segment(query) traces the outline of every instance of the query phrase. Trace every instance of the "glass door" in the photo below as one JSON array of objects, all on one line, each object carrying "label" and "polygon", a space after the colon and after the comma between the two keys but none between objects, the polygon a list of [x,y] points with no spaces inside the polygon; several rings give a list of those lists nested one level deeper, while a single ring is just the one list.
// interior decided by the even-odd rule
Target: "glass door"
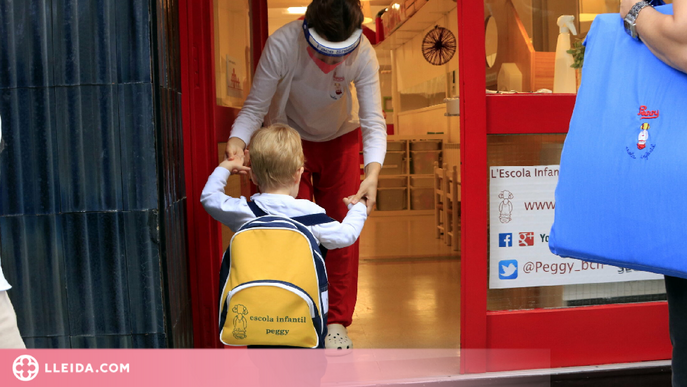
[{"label": "glass door", "polygon": [[[670,358],[667,310],[662,276],[557,257],[548,251],[548,234],[553,221],[554,195],[561,152],[575,100],[580,74],[574,67],[584,58],[580,45],[596,13],[617,12],[617,1],[593,0],[560,1],[552,0],[471,0],[459,2],[459,24],[461,117],[463,225],[461,364],[463,373],[620,363]],[[571,47],[559,47],[559,31],[578,33],[569,37]],[[559,54],[573,50],[565,66],[556,69]]]},{"label": "glass door", "polygon": [[[189,253],[189,267],[193,312],[194,346],[204,348],[220,348],[217,322],[218,318],[217,301],[218,290],[217,275],[224,249],[228,245],[229,229],[221,229],[220,224],[209,216],[200,203],[201,193],[209,175],[223,157],[225,143],[229,137],[231,126],[241,107],[249,89],[255,64],[260,55],[267,37],[267,9],[265,0],[179,0],[178,7],[182,89],[182,115],[184,131],[184,154],[186,170],[186,182]],[[227,190],[234,194],[249,195],[250,188],[246,180],[231,178]]]}]

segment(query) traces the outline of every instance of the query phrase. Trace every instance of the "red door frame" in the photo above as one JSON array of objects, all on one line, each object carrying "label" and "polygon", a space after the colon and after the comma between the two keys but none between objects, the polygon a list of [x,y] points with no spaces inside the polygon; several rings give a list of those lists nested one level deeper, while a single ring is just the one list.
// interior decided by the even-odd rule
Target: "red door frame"
[{"label": "red door frame", "polygon": [[[620,363],[667,359],[671,358],[671,346],[669,341],[667,304],[663,302],[597,306],[573,308],[491,312],[487,310],[488,219],[487,134],[524,134],[567,133],[576,95],[486,95],[484,33],[484,0],[463,0],[457,2],[458,12],[461,108],[462,239],[461,296],[461,372],[465,373]],[[533,356],[521,356],[525,350],[543,349],[551,353],[544,358]]]},{"label": "red door frame", "polygon": [[[217,144],[227,140],[233,121],[238,113],[238,109],[218,107],[216,103],[214,56],[214,24],[212,0],[178,0],[182,91],[182,111],[185,175],[187,202],[187,228],[189,263],[189,279],[191,292],[194,333],[194,347],[199,348],[223,348],[219,340],[217,299],[218,295],[218,276],[222,253],[221,226],[207,214],[200,203],[200,196],[208,176],[217,165]],[[259,58],[267,38],[267,0],[251,0],[252,14],[252,41],[254,64]]]}]

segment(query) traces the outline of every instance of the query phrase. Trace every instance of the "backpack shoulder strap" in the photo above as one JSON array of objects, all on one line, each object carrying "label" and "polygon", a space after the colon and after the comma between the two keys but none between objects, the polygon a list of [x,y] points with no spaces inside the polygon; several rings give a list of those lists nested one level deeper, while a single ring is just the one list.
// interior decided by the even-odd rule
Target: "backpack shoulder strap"
[{"label": "backpack shoulder strap", "polygon": [[[317,214],[313,214],[290,218],[306,226],[312,226],[327,223],[334,222],[335,220],[323,213],[319,213]],[[248,201],[247,203],[249,207],[255,215],[257,217],[269,215],[264,211],[258,207],[256,203],[252,201]]]},{"label": "backpack shoulder strap", "polygon": [[249,207],[255,215],[257,217],[258,217],[269,215],[262,210],[262,209],[257,206],[255,202],[251,201],[248,201],[247,203]]},{"label": "backpack shoulder strap", "polygon": [[[306,226],[311,226],[333,222],[335,222],[335,220],[323,213],[319,213],[317,214],[313,214],[290,218]],[[328,250],[325,246],[320,243],[318,246],[323,260],[326,260]]]},{"label": "backpack shoulder strap", "polygon": [[[311,226],[333,222],[336,221],[322,212],[317,214],[313,214],[290,218],[306,226]],[[247,203],[250,209],[252,210],[256,217],[264,216],[268,214],[261,209],[252,201],[248,201]],[[328,251],[323,245],[318,245],[323,259],[325,259]]]},{"label": "backpack shoulder strap", "polygon": [[322,212],[317,214],[313,214],[291,218],[291,219],[299,222],[306,226],[311,226],[328,223],[336,221]]}]

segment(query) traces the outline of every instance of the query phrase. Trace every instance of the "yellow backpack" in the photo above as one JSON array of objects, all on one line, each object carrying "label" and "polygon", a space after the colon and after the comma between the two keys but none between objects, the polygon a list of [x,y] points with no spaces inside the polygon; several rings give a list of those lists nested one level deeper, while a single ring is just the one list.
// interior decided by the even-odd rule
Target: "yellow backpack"
[{"label": "yellow backpack", "polygon": [[335,221],[323,213],[293,218],[268,215],[253,203],[249,201],[249,206],[258,217],[244,224],[234,235],[222,261],[220,276],[219,320],[220,340],[227,346],[282,346],[316,348],[324,348],[324,338],[327,332],[328,284],[324,260],[325,250],[319,247],[316,240],[307,227]]}]

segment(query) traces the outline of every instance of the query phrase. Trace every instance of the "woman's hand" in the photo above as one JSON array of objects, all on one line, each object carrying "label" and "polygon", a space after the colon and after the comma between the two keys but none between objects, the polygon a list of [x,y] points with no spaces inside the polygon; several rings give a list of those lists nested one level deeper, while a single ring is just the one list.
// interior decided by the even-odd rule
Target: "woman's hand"
[{"label": "woman's hand", "polygon": [[[225,156],[227,160],[232,160],[236,157],[244,158],[244,152],[246,145],[244,141],[237,137],[233,137],[228,140],[225,152]],[[248,165],[248,161],[246,158],[244,165]]]},{"label": "woman's hand", "polygon": [[372,162],[365,167],[366,177],[361,183],[360,188],[358,192],[350,203],[355,204],[364,198],[366,199],[367,212],[368,216],[373,210],[376,203],[376,197],[379,173],[381,170],[381,164],[374,162]]}]

